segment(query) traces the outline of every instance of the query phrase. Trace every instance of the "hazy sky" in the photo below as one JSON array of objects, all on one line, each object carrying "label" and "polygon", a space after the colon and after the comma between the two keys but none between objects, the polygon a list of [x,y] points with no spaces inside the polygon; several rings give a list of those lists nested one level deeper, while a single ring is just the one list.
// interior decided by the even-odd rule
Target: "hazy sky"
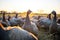
[{"label": "hazy sky", "polygon": [[47,12],[47,13],[52,11],[53,10],[54,10],[58,13],[60,10],[60,0],[0,0],[0,10],[4,10],[12,12],[10,11],[19,11],[17,12],[27,11],[29,9],[33,11],[33,12],[37,12],[38,11],[39,13],[39,10],[46,10],[43,12]]}]

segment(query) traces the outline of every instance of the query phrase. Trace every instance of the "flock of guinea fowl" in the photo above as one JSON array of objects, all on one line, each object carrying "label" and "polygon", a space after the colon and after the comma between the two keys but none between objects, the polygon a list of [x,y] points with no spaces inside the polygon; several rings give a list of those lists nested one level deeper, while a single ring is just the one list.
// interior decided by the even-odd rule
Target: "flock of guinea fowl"
[{"label": "flock of guinea fowl", "polygon": [[[27,14],[25,19],[21,18],[22,17],[18,17],[17,18],[18,14],[16,14],[16,17],[12,17],[12,19],[9,15],[8,18],[9,19],[6,19],[5,14],[4,12],[3,15],[0,21],[0,40],[38,40],[38,35],[41,28],[42,28],[48,32],[52,34],[58,32],[59,34],[60,30],[60,25],[57,24],[57,18],[56,13],[57,12],[53,11],[46,17],[42,16],[32,17],[32,19],[29,18],[29,14],[33,11],[29,10],[28,10],[26,14]],[[51,17],[52,15],[50,14],[53,14],[53,17]],[[58,35],[57,33],[56,35]],[[19,26],[19,27],[18,28],[18,26]],[[54,34],[54,36],[55,36],[55,35]]]}]

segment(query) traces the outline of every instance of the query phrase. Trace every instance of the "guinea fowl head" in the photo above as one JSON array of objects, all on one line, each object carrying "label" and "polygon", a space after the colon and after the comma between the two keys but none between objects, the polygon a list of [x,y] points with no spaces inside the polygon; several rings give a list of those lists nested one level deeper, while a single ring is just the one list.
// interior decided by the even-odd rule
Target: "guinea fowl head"
[{"label": "guinea fowl head", "polygon": [[50,12],[54,15],[53,20],[56,21],[57,20],[56,11],[54,11]]},{"label": "guinea fowl head", "polygon": [[28,10],[27,12],[28,16],[32,11],[30,10]]},{"label": "guinea fowl head", "polygon": [[56,15],[56,11],[54,11],[50,12],[54,15]]}]

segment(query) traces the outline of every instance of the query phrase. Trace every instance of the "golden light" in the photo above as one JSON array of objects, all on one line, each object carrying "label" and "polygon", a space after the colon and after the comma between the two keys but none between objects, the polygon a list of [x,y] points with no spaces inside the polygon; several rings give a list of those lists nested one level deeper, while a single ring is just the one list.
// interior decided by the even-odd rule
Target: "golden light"
[{"label": "golden light", "polygon": [[40,12],[37,10],[44,10],[44,12],[48,13],[52,11],[52,10],[56,10],[58,13],[60,11],[59,7],[60,9],[60,4],[59,6],[60,2],[59,0],[0,0],[0,10],[3,10],[11,12],[13,11],[22,12],[27,11],[29,9],[33,11],[34,12]]}]

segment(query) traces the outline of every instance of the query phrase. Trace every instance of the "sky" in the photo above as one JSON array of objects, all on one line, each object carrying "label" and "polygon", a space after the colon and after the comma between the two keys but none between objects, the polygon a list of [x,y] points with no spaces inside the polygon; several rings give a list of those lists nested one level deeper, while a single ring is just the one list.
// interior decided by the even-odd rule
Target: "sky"
[{"label": "sky", "polygon": [[29,10],[29,9],[33,11],[34,12],[40,12],[49,13],[54,10],[58,13],[60,13],[60,0],[0,0],[0,10],[4,10],[10,12],[15,11],[19,12],[23,12]]}]

